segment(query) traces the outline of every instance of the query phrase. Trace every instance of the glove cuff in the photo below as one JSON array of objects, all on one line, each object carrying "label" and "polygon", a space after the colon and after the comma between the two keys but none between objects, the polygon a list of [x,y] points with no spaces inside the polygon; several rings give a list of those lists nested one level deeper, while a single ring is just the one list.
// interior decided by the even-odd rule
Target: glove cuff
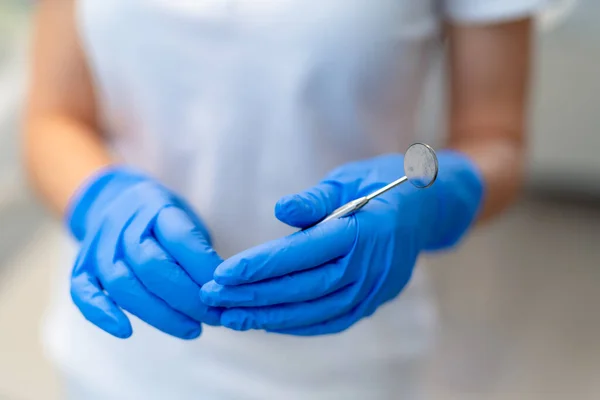
[{"label": "glove cuff", "polygon": [[431,225],[432,229],[426,242],[425,250],[434,251],[450,248],[458,244],[468,230],[476,220],[482,206],[485,192],[485,184],[482,174],[474,162],[464,154],[456,151],[448,150],[438,152],[439,173],[436,181],[431,188],[425,190],[430,192],[436,199],[437,210],[435,223]]},{"label": "glove cuff", "polygon": [[143,174],[126,167],[113,165],[100,169],[88,177],[81,185],[72,196],[66,209],[64,217],[65,224],[74,237],[80,242],[86,235],[88,216],[102,210],[120,192],[130,185],[138,182],[147,179]]}]

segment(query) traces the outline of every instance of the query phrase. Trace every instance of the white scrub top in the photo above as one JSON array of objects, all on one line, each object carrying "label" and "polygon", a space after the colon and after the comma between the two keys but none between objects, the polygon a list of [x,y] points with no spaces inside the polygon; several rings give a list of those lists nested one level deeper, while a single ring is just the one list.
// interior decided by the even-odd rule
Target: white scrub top
[{"label": "white scrub top", "polygon": [[[216,249],[223,258],[292,231],[274,218],[273,208],[279,197],[313,186],[331,169],[343,163],[388,152],[400,152],[417,139],[415,126],[419,100],[429,63],[439,48],[439,27],[442,17],[481,22],[517,17],[531,11],[541,0],[78,0],[76,20],[95,84],[104,135],[116,154],[129,163],[147,171],[190,201],[209,228]],[[67,377],[102,399],[413,399],[418,395],[420,365],[430,345],[434,314],[420,269],[409,286],[399,297],[347,331],[337,335],[306,338],[269,334],[261,331],[239,332],[206,326],[199,340],[184,341],[169,337],[133,317],[134,335],[128,340],[115,339],[85,321],[70,300],[68,286],[74,248],[72,244],[57,277],[56,295],[49,311],[44,333],[48,351]]]}]

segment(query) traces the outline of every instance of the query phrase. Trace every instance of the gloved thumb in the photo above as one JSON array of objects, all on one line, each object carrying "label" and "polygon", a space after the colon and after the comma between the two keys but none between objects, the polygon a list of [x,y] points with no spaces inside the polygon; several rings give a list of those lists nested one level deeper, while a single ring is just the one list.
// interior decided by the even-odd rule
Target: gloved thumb
[{"label": "gloved thumb", "polygon": [[317,223],[337,208],[342,205],[342,185],[334,181],[326,181],[303,192],[291,195],[285,196],[278,201],[275,207],[275,214],[276,218],[288,225],[300,228],[305,228]]}]

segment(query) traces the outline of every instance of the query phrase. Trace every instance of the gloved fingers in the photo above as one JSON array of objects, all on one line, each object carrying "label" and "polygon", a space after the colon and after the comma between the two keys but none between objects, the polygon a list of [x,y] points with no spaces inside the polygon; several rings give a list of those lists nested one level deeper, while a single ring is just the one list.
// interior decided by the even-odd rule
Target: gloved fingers
[{"label": "gloved fingers", "polygon": [[221,318],[222,325],[235,330],[263,329],[269,331],[274,331],[314,325],[334,319],[350,311],[361,299],[361,285],[352,284],[322,298],[300,303],[292,303],[266,307],[224,309]]},{"label": "gloved fingers", "polygon": [[203,286],[201,292],[202,301],[210,306],[231,308],[236,307],[261,307],[289,303],[302,302],[320,298],[352,283],[354,278],[348,273],[347,262],[343,259],[339,259],[315,268],[287,275],[281,277],[243,285],[231,286],[224,286],[212,281]]},{"label": "gloved fingers", "polygon": [[96,276],[111,298],[122,308],[163,332],[184,339],[192,339],[198,337],[202,331],[200,323],[189,318],[172,308],[165,302],[148,291],[129,267],[121,260],[117,258],[120,252],[118,240],[120,227],[114,225],[108,227],[111,231],[106,231],[106,237],[98,242],[98,250],[95,255]]},{"label": "gloved fingers", "polygon": [[146,221],[142,218],[134,218],[126,229],[122,236],[123,243],[123,257],[125,262],[149,292],[163,300],[174,309],[198,321],[210,320],[213,324],[218,322],[220,316],[208,312],[208,308],[200,299],[198,292],[201,288],[190,277],[158,244],[151,236],[143,237],[146,229]]},{"label": "gloved fingers", "polygon": [[285,196],[278,201],[275,207],[275,212],[276,218],[288,225],[300,228],[305,228],[318,222],[342,205],[342,192],[343,188],[340,183],[333,181],[325,181],[303,192],[296,194]]},{"label": "gloved fingers", "polygon": [[161,246],[172,257],[176,260],[197,284],[201,285],[213,279],[213,273],[216,267],[223,261],[210,245],[201,228],[194,218],[178,207],[167,207],[160,210],[155,220],[153,228],[154,235]]},{"label": "gloved fingers", "polygon": [[201,332],[201,327],[200,323],[189,318],[171,308],[162,300],[148,292],[134,274],[127,267],[124,262],[118,260],[110,265],[104,261],[99,264],[99,279],[106,290],[119,306],[154,327],[170,335],[184,339],[193,339],[199,336]]},{"label": "gloved fingers", "polygon": [[194,225],[200,232],[209,245],[212,245],[212,240],[210,234],[201,218],[197,214],[193,208],[184,198],[171,194],[173,197],[175,207],[180,209],[184,211],[187,215]]},{"label": "gloved fingers", "polygon": [[75,304],[86,319],[98,327],[110,334],[119,338],[127,338],[131,336],[132,332],[132,328],[129,319],[117,305],[106,295],[97,279],[88,271],[92,269],[87,263],[89,258],[85,249],[85,253],[80,254],[76,262],[71,278],[71,286],[70,293]]},{"label": "gloved fingers", "polygon": [[282,334],[298,336],[317,336],[340,333],[348,329],[362,318],[362,311],[359,311],[359,307],[339,317],[331,320],[307,326],[283,329],[274,330],[271,332]]},{"label": "gloved fingers", "polygon": [[300,231],[288,236],[268,242],[244,251],[224,261],[215,271],[213,280],[222,285],[240,285],[283,276],[296,272],[313,268],[346,255],[353,247],[358,230],[356,221],[354,217],[349,217],[332,221],[304,231]]},{"label": "gloved fingers", "polygon": [[359,321],[374,314],[379,306],[395,297],[389,292],[381,292],[376,285],[369,292],[356,307],[352,308],[350,311],[330,320],[307,326],[290,328],[275,330],[272,332],[283,334],[299,336],[315,336],[340,333],[349,328]]}]

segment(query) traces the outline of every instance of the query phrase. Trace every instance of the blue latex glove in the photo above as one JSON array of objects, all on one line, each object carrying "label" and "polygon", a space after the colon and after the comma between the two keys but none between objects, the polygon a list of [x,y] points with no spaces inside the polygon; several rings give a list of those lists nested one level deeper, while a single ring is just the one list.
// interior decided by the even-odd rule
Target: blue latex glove
[{"label": "blue latex glove", "polygon": [[[221,316],[221,324],[236,330],[258,329],[296,335],[320,335],[343,331],[361,319],[374,313],[379,306],[397,296],[409,281],[417,258],[421,251],[447,248],[456,244],[474,220],[482,201],[483,189],[482,178],[472,163],[462,154],[444,151],[438,155],[440,171],[436,183],[427,189],[418,189],[409,184],[405,184],[373,200],[354,215],[329,222],[247,250],[225,261],[216,269],[213,281],[204,285],[201,292],[202,300],[211,306],[226,307]],[[403,174],[403,155],[389,155],[345,165],[337,169],[318,185],[304,192],[281,199],[276,206],[276,217],[289,225],[301,228],[312,225],[346,202],[367,194],[395,180]]]},{"label": "blue latex glove", "polygon": [[184,202],[155,181],[139,173],[123,168],[115,168],[102,171],[91,179],[74,197],[67,215],[68,225],[75,238],[80,241],[80,251],[72,272],[71,285],[71,297],[86,319],[112,335],[122,338],[128,337],[133,333],[130,322],[123,309],[164,332],[183,339],[193,339],[201,334],[201,322],[218,325],[219,313],[202,303],[198,295],[201,285],[211,280],[215,269],[222,261],[210,245],[208,233],[199,219]]}]

